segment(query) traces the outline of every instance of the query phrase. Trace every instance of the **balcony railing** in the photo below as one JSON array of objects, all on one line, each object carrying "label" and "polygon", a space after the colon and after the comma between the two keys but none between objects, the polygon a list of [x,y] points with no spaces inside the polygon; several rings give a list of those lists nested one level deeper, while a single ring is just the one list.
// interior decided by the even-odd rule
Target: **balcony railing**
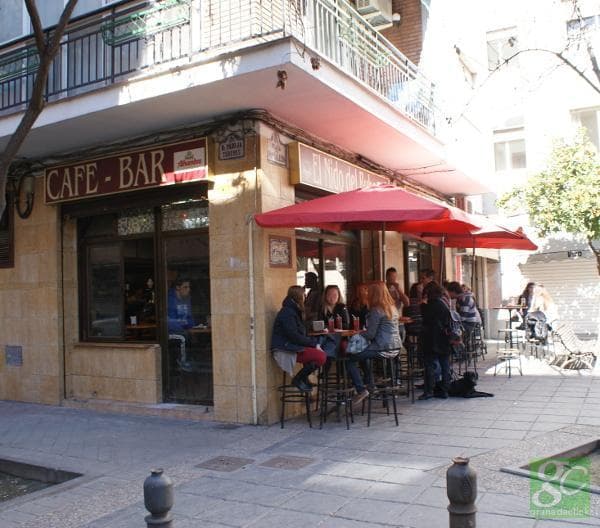
[{"label": "balcony railing", "polygon": [[[52,101],[124,81],[147,70],[204,60],[207,56],[293,35],[307,49],[317,53],[393,105],[431,132],[435,133],[434,87],[405,56],[375,30],[344,0],[164,0],[150,3],[122,2],[109,9],[101,10],[71,21],[50,71],[45,94],[47,100]],[[29,99],[39,59],[31,37],[0,47],[0,110],[21,109]]]}]

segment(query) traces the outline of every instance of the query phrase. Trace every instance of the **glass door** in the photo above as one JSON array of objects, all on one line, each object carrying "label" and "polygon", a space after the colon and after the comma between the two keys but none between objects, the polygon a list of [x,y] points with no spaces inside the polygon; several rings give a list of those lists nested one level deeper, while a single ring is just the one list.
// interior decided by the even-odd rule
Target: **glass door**
[{"label": "glass door", "polygon": [[163,256],[166,299],[162,306],[166,313],[163,318],[166,329],[163,347],[163,393],[165,401],[213,405],[213,384],[210,304],[209,241],[208,230],[193,233],[163,233]]}]

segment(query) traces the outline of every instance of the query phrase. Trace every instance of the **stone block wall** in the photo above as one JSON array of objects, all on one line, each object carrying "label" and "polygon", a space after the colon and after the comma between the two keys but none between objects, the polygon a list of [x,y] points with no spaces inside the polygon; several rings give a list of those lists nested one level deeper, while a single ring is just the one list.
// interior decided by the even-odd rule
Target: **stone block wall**
[{"label": "stone block wall", "polygon": [[[58,225],[58,213],[56,208],[45,206],[43,202],[43,179],[38,177],[35,186],[36,201],[31,216],[25,220],[14,214],[15,226],[14,268],[0,269],[0,399],[55,404],[60,402],[63,392],[62,329],[59,254],[60,239]],[[8,366],[5,360],[6,345],[22,347],[23,366]]]}]

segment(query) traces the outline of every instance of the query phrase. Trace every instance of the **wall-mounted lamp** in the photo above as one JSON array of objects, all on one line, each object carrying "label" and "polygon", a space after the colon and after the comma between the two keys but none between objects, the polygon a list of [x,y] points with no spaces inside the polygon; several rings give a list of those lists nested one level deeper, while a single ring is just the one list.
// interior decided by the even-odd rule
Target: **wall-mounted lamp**
[{"label": "wall-mounted lamp", "polygon": [[[29,217],[33,209],[35,192],[35,174],[27,174],[25,175],[21,175],[16,186],[16,194],[14,199],[15,203],[15,208],[20,218],[25,219]],[[21,195],[24,194],[24,205],[21,204]]]},{"label": "wall-mounted lamp", "polygon": [[392,15],[392,23],[394,27],[399,27],[399,26],[401,22],[401,14],[397,12],[394,12]]}]

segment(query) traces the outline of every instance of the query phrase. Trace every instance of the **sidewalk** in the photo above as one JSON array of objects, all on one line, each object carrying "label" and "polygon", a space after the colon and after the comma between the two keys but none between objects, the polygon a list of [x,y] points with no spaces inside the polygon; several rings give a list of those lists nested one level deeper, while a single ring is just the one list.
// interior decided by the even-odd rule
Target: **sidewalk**
[{"label": "sidewalk", "polygon": [[[600,437],[600,377],[569,375],[481,376],[477,389],[495,394],[495,398],[433,400],[414,403],[400,399],[400,426],[396,428],[392,417],[377,416],[369,429],[365,417],[359,416],[349,432],[342,423],[328,422],[322,430],[309,428],[304,420],[290,421],[282,431],[279,426],[259,427],[106,414],[80,410],[0,401],[0,457],[83,473],[83,478],[0,505],[1,528],[145,528],[142,485],[151,468],[162,467],[175,483],[175,528],[232,526],[353,528],[386,526],[433,528],[448,526],[445,472],[455,455],[468,456],[478,473],[478,527],[550,528],[600,525],[600,495],[591,495],[591,518],[575,520],[534,520],[529,516],[529,480],[498,471],[500,467],[512,466]],[[249,459],[241,469],[217,472],[197,465],[219,456]],[[296,458],[271,461],[279,456]]]}]

